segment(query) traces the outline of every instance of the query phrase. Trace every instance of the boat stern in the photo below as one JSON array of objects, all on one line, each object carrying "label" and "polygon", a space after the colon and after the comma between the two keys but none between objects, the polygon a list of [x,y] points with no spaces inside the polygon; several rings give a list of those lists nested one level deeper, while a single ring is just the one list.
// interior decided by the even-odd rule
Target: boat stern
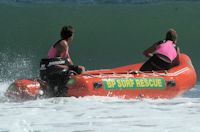
[{"label": "boat stern", "polygon": [[10,97],[8,98],[21,99],[34,99],[38,97],[38,95],[41,95],[42,94],[41,87],[40,83],[36,80],[16,80],[16,81],[9,85],[9,86],[5,94],[5,96]]}]

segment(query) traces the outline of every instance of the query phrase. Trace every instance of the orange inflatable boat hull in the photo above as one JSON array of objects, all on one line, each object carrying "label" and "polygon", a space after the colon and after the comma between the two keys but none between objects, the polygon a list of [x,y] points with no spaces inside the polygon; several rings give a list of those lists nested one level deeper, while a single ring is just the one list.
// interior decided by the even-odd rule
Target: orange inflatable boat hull
[{"label": "orange inflatable boat hull", "polygon": [[[68,89],[67,94],[68,97],[75,96],[73,97],[94,96],[107,96],[118,97],[127,99],[142,98],[154,98],[152,99],[161,98],[173,98],[183,93],[191,88],[195,85],[197,81],[197,77],[196,72],[193,66],[190,58],[185,54],[180,54],[180,65],[173,68],[167,71],[155,71],[143,72],[139,71],[140,66],[141,68],[142,63],[134,64],[120,67],[111,69],[95,70],[88,71],[83,74],[71,76],[71,78],[67,84]],[[22,98],[36,98],[44,94],[44,90],[49,85],[44,82],[37,80],[29,80],[23,79],[25,80],[17,80],[12,84],[9,87],[6,93],[7,96],[16,96]]]},{"label": "orange inflatable boat hull", "polygon": [[73,96],[77,97],[82,96],[94,96],[92,95],[101,96],[115,96],[125,98],[172,98],[177,96],[190,89],[196,84],[197,78],[196,72],[193,66],[189,57],[185,54],[180,54],[180,61],[181,59],[180,65],[173,68],[167,71],[139,72],[139,68],[141,67],[142,63],[135,64],[121,67],[108,70],[99,70],[89,71],[86,73],[81,75],[73,76],[71,80],[69,80],[68,85],[68,96]]}]

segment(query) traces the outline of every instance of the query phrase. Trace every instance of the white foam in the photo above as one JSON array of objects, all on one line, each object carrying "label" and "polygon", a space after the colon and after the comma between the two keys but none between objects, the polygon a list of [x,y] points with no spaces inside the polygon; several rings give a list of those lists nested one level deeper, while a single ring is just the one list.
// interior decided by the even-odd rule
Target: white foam
[{"label": "white foam", "polygon": [[[180,97],[175,98],[170,100],[166,99],[150,100],[152,99],[136,100],[126,100],[117,98],[105,97],[99,97],[95,96],[75,98],[76,97],[64,98],[54,98],[37,100],[33,101],[19,102],[4,102],[0,103],[0,131],[21,132],[35,132],[33,131],[52,132],[56,131],[63,132],[83,131],[100,132],[104,131],[117,132],[150,131],[154,132],[167,131],[191,131],[195,132],[200,131],[200,125],[199,127],[200,119],[200,95],[193,97],[193,94],[187,94]],[[199,92],[200,85],[198,85],[193,89],[189,93],[194,91]],[[5,90],[5,87],[9,84],[1,84],[0,88]]]}]

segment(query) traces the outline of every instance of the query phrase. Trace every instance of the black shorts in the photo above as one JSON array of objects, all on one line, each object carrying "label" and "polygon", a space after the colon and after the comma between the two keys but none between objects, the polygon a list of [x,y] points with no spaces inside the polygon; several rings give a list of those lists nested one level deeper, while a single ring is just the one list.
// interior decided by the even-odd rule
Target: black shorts
[{"label": "black shorts", "polygon": [[154,70],[152,71],[165,70],[169,70],[171,68],[172,64],[171,62],[164,61],[163,59],[159,59],[161,58],[156,54],[155,54],[144,63],[140,69],[140,71],[150,71]]}]

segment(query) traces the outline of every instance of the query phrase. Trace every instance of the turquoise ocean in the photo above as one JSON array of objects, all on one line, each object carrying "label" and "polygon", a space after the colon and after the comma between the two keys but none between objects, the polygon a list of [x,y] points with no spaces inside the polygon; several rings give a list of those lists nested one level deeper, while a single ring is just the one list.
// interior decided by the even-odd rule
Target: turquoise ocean
[{"label": "turquoise ocean", "polygon": [[149,132],[200,132],[200,87],[199,83],[189,91],[182,95],[173,99],[163,99],[153,100],[149,99],[139,100],[127,100],[116,98],[103,97],[63,98],[40,99],[33,101],[19,102],[13,102],[4,96],[7,87],[13,80],[25,78],[34,78],[39,76],[39,65],[40,59],[46,57],[49,47],[60,38],[59,33],[63,25],[72,25],[75,29],[75,34],[74,39],[70,45],[70,54],[72,59],[75,64],[85,66],[88,70],[97,69],[112,68],[139,62],[147,60],[141,52],[157,41],[165,38],[166,31],[170,28],[174,28],[178,34],[178,44],[182,53],[189,55],[199,76],[200,74],[200,62],[199,58],[200,52],[199,44],[200,40],[200,1],[196,0],[0,0],[0,132],[53,132],[57,131],[62,132],[132,132],[136,131]]},{"label": "turquoise ocean", "polygon": [[190,56],[195,67],[198,73],[200,72],[199,50],[200,18],[200,2],[197,1],[167,0],[96,0],[18,0],[1,0],[0,5],[0,57],[1,79],[14,79],[28,76],[33,77],[38,76],[40,59],[46,57],[49,47],[59,39],[60,28],[65,25],[72,25],[75,29],[75,36],[73,41],[70,46],[70,55],[75,64],[85,66],[88,70],[95,69],[111,68],[134,63],[146,60],[142,53],[143,51],[157,41],[165,38],[166,31],[170,28],[176,29],[178,34],[178,44],[182,52],[186,53]]}]

